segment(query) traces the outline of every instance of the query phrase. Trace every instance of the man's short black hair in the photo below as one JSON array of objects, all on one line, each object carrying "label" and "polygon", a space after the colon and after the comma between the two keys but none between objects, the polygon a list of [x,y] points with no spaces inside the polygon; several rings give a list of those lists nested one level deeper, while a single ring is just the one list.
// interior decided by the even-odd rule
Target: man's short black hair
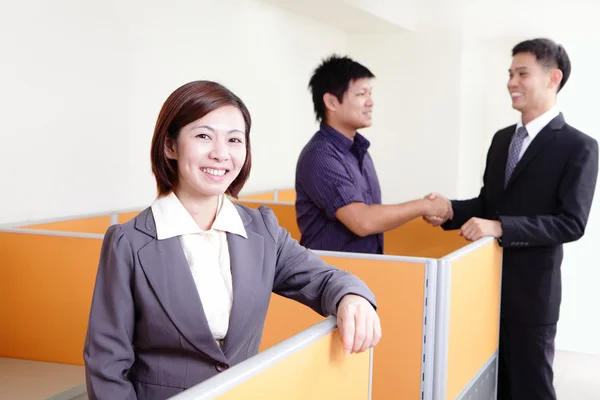
[{"label": "man's short black hair", "polygon": [[338,56],[334,54],[324,60],[315,70],[309,82],[309,87],[312,93],[315,114],[318,121],[323,121],[325,118],[325,106],[323,96],[327,93],[334,94],[341,103],[343,96],[351,82],[363,78],[374,78],[374,74],[366,67],[346,56]]},{"label": "man's short black hair", "polygon": [[563,46],[556,43],[550,39],[542,38],[535,38],[537,39],[527,40],[516,45],[512,50],[512,55],[514,56],[519,53],[529,52],[536,56],[537,61],[547,68],[557,68],[562,71],[563,77],[559,85],[558,92],[564,87],[571,73],[571,63],[567,53]]}]

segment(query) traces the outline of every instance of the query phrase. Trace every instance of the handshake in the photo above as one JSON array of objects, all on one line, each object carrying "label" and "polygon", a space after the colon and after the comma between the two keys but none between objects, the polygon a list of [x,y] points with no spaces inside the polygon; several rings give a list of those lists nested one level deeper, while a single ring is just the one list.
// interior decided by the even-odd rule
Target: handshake
[{"label": "handshake", "polygon": [[[460,227],[459,235],[470,241],[474,241],[484,237],[491,237],[500,238],[504,234],[502,224],[497,220],[489,220],[473,216]],[[447,221],[453,219],[454,216],[452,204],[447,198],[437,193],[430,193],[423,200],[425,203],[425,211],[423,217],[424,220],[435,227],[442,225]]]},{"label": "handshake", "polygon": [[451,202],[446,198],[444,196],[437,193],[431,193],[424,197],[426,206],[425,207],[426,211],[422,218],[432,226],[436,227],[441,225],[447,221],[453,219],[453,210]]}]

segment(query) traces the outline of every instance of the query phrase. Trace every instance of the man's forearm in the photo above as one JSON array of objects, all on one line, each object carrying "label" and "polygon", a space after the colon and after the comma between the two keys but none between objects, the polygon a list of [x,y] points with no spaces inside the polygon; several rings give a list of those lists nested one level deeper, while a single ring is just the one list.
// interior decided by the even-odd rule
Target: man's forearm
[{"label": "man's forearm", "polygon": [[366,206],[365,212],[364,227],[365,231],[369,234],[381,233],[398,227],[416,218],[419,218],[427,213],[427,200],[419,199],[404,203],[391,205],[374,205]]}]

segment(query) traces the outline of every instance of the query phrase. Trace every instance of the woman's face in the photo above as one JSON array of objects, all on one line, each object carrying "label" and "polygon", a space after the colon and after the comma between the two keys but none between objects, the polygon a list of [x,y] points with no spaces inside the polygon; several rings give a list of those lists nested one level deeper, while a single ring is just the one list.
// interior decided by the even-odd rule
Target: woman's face
[{"label": "woman's face", "polygon": [[177,140],[167,139],[165,151],[168,158],[177,161],[178,166],[179,182],[177,191],[193,197],[204,197],[217,196],[226,192],[228,188],[238,175],[246,159],[245,124],[242,112],[235,106],[224,106],[209,113],[203,117],[185,126],[180,130]]}]

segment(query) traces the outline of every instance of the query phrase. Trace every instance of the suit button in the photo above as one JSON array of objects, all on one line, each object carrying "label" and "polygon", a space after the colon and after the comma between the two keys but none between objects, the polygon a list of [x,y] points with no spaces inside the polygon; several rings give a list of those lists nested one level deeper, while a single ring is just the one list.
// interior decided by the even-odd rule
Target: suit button
[{"label": "suit button", "polygon": [[218,372],[222,372],[228,369],[230,367],[227,364],[220,362],[216,364],[215,367]]}]

